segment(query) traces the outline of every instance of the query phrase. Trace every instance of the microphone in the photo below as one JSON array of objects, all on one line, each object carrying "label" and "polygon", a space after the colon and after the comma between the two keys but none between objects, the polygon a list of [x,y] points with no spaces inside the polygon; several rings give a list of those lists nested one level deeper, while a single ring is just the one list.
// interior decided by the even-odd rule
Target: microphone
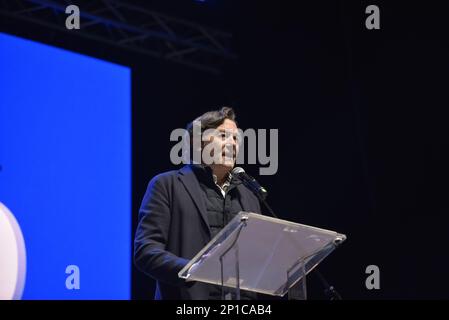
[{"label": "microphone", "polygon": [[247,174],[243,168],[239,167],[235,167],[231,172],[232,176],[234,176],[241,180],[243,184],[253,192],[257,197],[263,201],[264,201],[268,194],[267,190],[260,185],[253,177]]}]

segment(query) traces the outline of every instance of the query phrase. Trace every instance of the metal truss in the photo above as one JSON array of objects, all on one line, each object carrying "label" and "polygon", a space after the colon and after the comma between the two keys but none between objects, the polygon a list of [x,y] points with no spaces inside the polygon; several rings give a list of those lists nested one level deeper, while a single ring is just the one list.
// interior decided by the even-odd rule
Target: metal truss
[{"label": "metal truss", "polygon": [[[232,36],[228,33],[202,26],[198,24],[171,17],[134,5],[120,1],[112,0],[77,0],[73,1],[55,0],[0,0],[0,13],[11,17],[84,37],[155,57],[178,63],[216,74],[220,73],[220,69],[226,60],[235,59],[236,55],[230,51]],[[64,24],[68,16],[65,12],[67,6],[72,4],[77,5],[80,10],[80,29],[68,30]]]}]

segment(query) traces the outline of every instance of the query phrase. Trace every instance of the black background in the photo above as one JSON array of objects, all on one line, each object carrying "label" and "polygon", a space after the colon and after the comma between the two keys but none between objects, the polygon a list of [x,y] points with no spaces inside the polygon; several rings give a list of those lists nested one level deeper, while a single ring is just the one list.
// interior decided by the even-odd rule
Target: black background
[{"label": "black background", "polygon": [[[83,39],[75,34],[62,33],[0,16],[2,31],[129,66],[132,70],[133,144],[133,234],[135,229],[138,209],[148,182],[155,174],[175,168],[170,164],[169,152],[174,143],[169,141],[170,131],[184,126],[203,112],[225,105],[233,105],[241,128],[279,128],[279,170],[275,176],[259,176],[256,165],[246,168],[270,191],[269,202],[281,218],[338,231],[348,236],[348,241],[322,263],[321,270],[345,299],[418,299],[449,298],[446,247],[449,242],[448,195],[449,129],[448,125],[449,45],[449,1],[290,1],[234,1],[215,0],[207,2],[163,0],[157,1],[129,1],[149,8],[231,32],[234,36],[233,48],[240,58],[226,64],[219,76]],[[133,268],[133,299],[152,299],[154,284],[151,280]],[[372,3],[380,7],[381,30],[365,29],[365,8]],[[381,274],[381,290],[367,290],[365,268],[372,264],[379,266]],[[324,299],[319,281],[311,274],[309,283],[311,298]]]}]

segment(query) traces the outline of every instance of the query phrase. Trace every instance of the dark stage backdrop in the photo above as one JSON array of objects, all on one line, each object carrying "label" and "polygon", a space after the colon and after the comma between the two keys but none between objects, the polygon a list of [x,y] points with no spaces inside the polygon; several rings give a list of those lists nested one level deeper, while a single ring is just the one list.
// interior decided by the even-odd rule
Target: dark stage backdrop
[{"label": "dark stage backdrop", "polygon": [[[133,142],[133,236],[135,230],[139,205],[149,180],[158,173],[175,168],[170,163],[169,152],[173,144],[169,139],[171,130],[181,127],[205,111],[229,104],[235,108],[241,128],[279,128],[279,169],[276,175],[258,177],[259,182],[269,190],[269,202],[281,218],[338,231],[347,235],[349,240],[322,263],[321,271],[345,299],[449,298],[446,248],[449,243],[448,195],[449,159],[448,94],[449,54],[447,16],[449,1],[416,2],[404,1],[343,1],[310,1],[298,4],[229,1],[226,6],[210,7],[206,10],[224,10],[208,16],[194,13],[194,8],[172,11],[230,31],[234,36],[234,48],[240,59],[225,65],[223,75],[215,76],[182,66],[122,51],[78,38],[37,28],[31,29],[5,18],[2,22],[5,31],[129,66],[132,70]],[[132,284],[134,299],[152,299],[154,282],[134,269]],[[372,3],[381,9],[381,30],[365,29],[365,8]],[[377,265],[380,270],[380,290],[368,290],[365,285],[367,265]],[[309,282],[312,298],[324,299],[320,284],[313,273]],[[248,166],[248,171],[257,177],[257,166]],[[156,2],[154,6],[171,11]]]}]

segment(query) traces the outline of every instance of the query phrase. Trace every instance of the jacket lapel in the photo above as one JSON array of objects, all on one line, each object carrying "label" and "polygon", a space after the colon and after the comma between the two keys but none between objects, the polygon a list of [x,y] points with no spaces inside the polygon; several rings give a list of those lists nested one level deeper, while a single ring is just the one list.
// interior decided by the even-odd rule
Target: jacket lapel
[{"label": "jacket lapel", "polygon": [[178,177],[185,187],[190,196],[195,204],[205,224],[210,236],[211,232],[209,225],[207,217],[207,212],[206,207],[204,201],[202,201],[203,197],[201,193],[201,188],[197,179],[190,165],[186,165],[178,171]]}]

